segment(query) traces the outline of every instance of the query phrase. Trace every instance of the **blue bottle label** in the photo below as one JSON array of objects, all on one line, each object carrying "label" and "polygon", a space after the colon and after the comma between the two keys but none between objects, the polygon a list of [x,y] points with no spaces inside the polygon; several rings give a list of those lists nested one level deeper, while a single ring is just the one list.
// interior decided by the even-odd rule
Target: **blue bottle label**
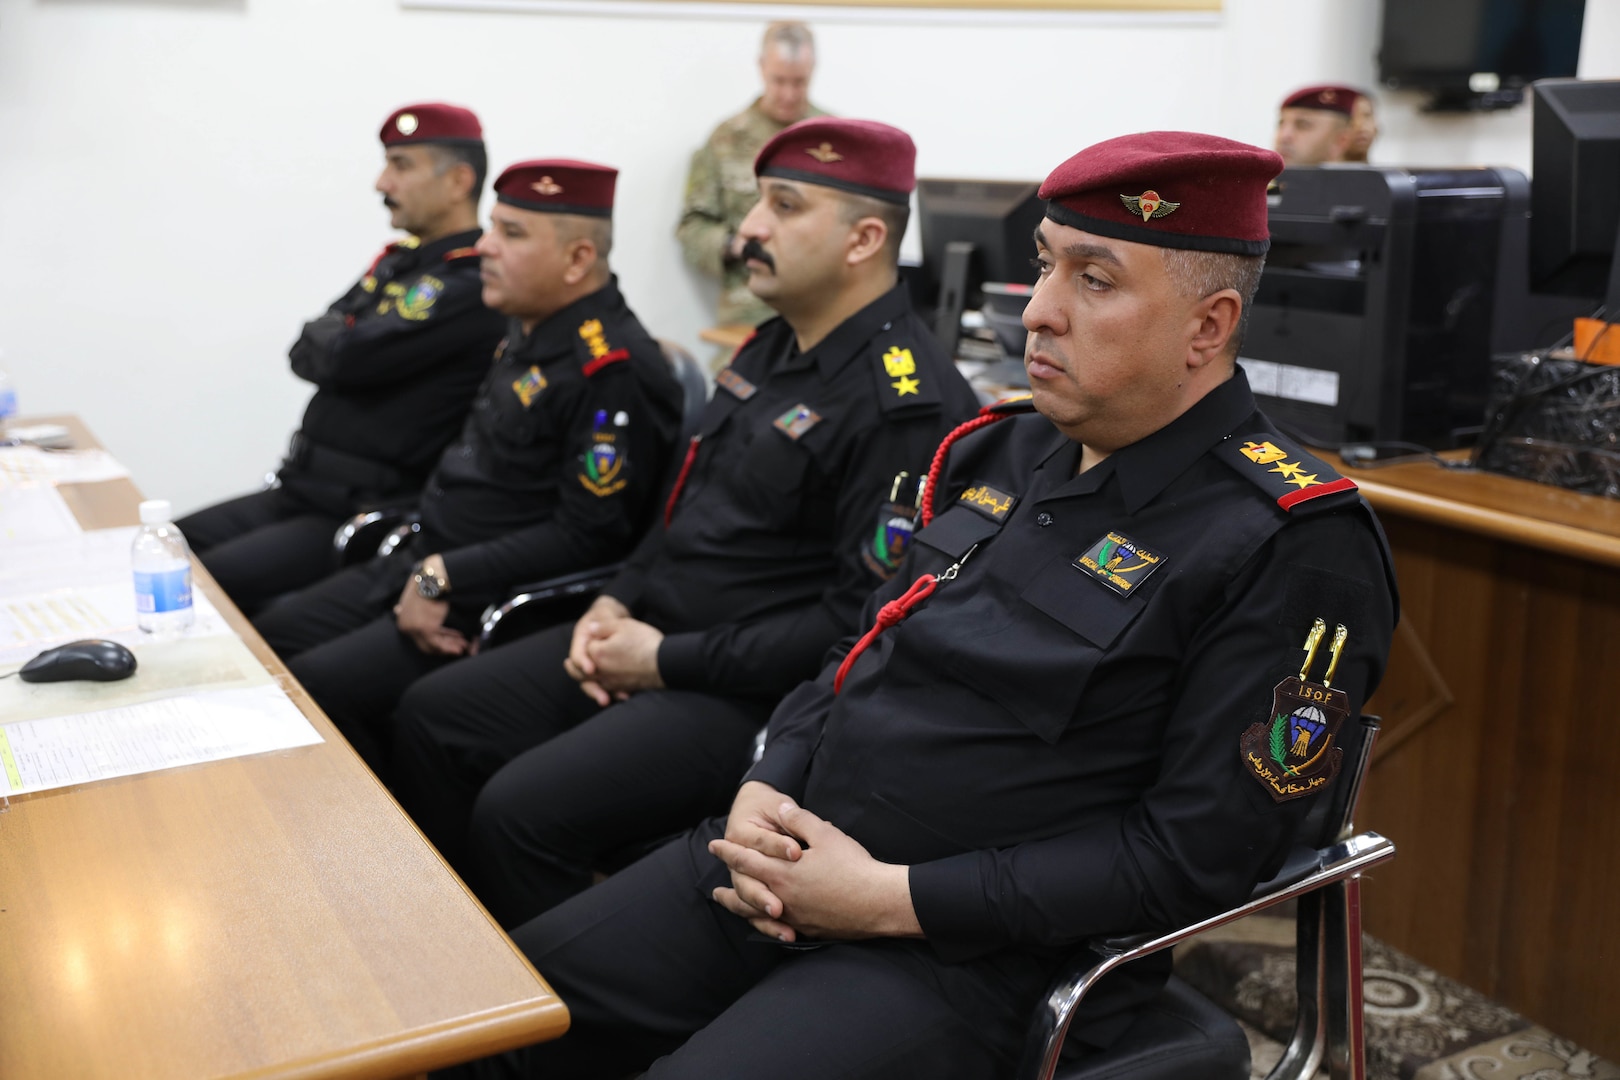
[{"label": "blue bottle label", "polygon": [[182,569],[153,573],[135,571],[136,611],[142,614],[152,614],[169,612],[191,608],[192,604],[190,566]]}]

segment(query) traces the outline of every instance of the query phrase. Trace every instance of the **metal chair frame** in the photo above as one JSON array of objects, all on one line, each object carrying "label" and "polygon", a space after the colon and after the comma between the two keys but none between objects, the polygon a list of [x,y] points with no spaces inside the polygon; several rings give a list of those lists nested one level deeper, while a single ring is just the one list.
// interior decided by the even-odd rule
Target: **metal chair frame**
[{"label": "metal chair frame", "polygon": [[1378,730],[1378,718],[1362,717],[1364,735],[1348,775],[1342,779],[1327,818],[1337,823],[1336,839],[1322,847],[1297,846],[1278,876],[1260,886],[1247,903],[1169,933],[1136,935],[1090,942],[1051,986],[1032,1023],[1017,1076],[1021,1080],[1052,1080],[1074,1009],[1102,977],[1119,966],[1291,899],[1298,899],[1296,955],[1299,1009],[1290,1042],[1266,1080],[1304,1080],[1326,1064],[1331,1080],[1366,1080],[1362,982],[1361,874],[1395,856],[1395,844],[1373,831],[1355,834],[1351,822]]}]

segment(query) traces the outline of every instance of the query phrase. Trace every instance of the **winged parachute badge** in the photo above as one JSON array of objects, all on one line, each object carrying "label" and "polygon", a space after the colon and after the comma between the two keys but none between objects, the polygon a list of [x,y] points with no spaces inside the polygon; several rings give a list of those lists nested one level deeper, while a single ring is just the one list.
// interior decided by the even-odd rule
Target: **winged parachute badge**
[{"label": "winged parachute badge", "polygon": [[830,143],[825,141],[817,147],[805,149],[806,153],[824,164],[829,164],[843,160],[843,156],[835,151]]},{"label": "winged parachute badge", "polygon": [[1119,196],[1123,203],[1131,212],[1140,214],[1144,221],[1165,216],[1175,211],[1182,204],[1163,199],[1156,191],[1148,190],[1138,196],[1124,195]]}]

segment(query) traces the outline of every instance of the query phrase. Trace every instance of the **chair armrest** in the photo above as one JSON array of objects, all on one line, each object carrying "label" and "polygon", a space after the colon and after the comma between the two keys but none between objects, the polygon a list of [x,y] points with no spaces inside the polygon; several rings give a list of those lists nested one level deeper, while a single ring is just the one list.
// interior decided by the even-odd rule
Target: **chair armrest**
[{"label": "chair armrest", "polygon": [[335,564],[338,569],[372,558],[385,535],[413,513],[408,507],[386,507],[377,510],[356,514],[345,521],[334,533],[333,546]]},{"label": "chair armrest", "polygon": [[1017,1076],[1021,1080],[1051,1080],[1069,1023],[1076,1006],[1104,975],[1120,965],[1169,947],[1199,934],[1340,881],[1355,877],[1395,856],[1395,845],[1382,835],[1369,831],[1318,849],[1305,847],[1290,854],[1278,876],[1260,885],[1247,903],[1173,931],[1089,941],[1067,971],[1059,975],[1038,1007]]},{"label": "chair armrest", "polygon": [[571,602],[576,603],[593,597],[618,574],[623,566],[622,562],[585,570],[517,587],[505,602],[488,606],[481,617],[480,648],[492,647],[498,637],[510,634],[514,623],[521,618],[531,624],[540,610],[559,609]]}]

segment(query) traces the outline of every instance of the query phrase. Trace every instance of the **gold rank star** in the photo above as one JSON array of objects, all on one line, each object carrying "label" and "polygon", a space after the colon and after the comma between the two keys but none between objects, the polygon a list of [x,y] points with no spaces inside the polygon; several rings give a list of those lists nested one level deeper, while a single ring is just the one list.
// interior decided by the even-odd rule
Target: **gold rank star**
[{"label": "gold rank star", "polygon": [[1301,471],[1301,463],[1278,462],[1278,465],[1268,471],[1280,474],[1292,481]]},{"label": "gold rank star", "polygon": [[1296,474],[1289,477],[1288,482],[1293,484],[1302,489],[1312,486],[1320,485],[1322,482],[1317,479],[1316,474],[1305,474],[1297,471],[1296,465]]},{"label": "gold rank star", "polygon": [[891,384],[896,390],[898,396],[904,396],[908,394],[917,394],[919,390],[920,379],[903,376]]}]

